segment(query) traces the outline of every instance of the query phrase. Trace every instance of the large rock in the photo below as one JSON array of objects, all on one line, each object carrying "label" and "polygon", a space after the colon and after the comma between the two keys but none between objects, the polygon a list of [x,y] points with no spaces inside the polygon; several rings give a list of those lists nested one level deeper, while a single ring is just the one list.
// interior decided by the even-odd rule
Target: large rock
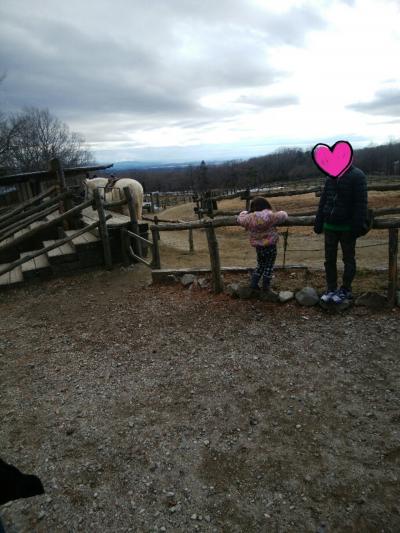
[{"label": "large rock", "polygon": [[355,304],[358,306],[364,306],[373,309],[382,309],[388,306],[387,298],[383,295],[376,292],[366,292],[361,295],[356,299]]},{"label": "large rock", "polygon": [[[255,293],[256,291],[250,287],[245,285],[239,285],[238,289],[237,290],[237,296],[241,299],[249,299],[255,297]],[[257,291],[257,295],[259,292],[261,291]]]},{"label": "large rock", "polygon": [[314,288],[310,287],[305,287],[299,291],[295,294],[295,297],[298,303],[303,306],[312,306],[316,305],[319,301],[319,297],[318,294]]},{"label": "large rock", "polygon": [[280,291],[279,294],[279,300],[281,303],[285,303],[289,301],[294,298],[294,293],[291,291]]},{"label": "large rock", "polygon": [[181,278],[180,282],[181,280],[182,285],[186,287],[192,284],[196,280],[196,276],[192,274],[184,274]]}]

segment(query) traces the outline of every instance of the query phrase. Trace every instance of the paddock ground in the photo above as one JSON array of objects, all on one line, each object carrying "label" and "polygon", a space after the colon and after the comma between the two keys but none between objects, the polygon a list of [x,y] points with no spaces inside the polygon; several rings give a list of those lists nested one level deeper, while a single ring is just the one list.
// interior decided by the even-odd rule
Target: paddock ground
[{"label": "paddock ground", "polygon": [[[263,302],[241,301],[199,289],[189,291],[180,285],[150,286],[147,268],[139,265],[129,270],[97,271],[2,292],[0,302],[0,441],[1,457],[26,472],[41,476],[47,495],[12,502],[0,509],[8,533],[164,531],[177,532],[312,532],[397,533],[400,529],[400,438],[399,308],[374,313],[357,307],[340,316],[329,316],[317,308],[299,308],[294,302],[283,306]],[[304,272],[290,273],[277,272],[276,283],[281,288],[304,284]],[[359,277],[360,289],[372,282],[367,274]],[[312,277],[313,286],[322,287],[323,277]],[[385,283],[385,276],[372,279],[373,283]]]},{"label": "paddock ground", "polygon": [[[193,234],[194,240],[194,253],[189,253],[188,231],[166,232],[161,232],[161,262],[163,268],[205,266],[209,266],[209,256],[205,230],[195,230]],[[316,268],[323,268],[323,236],[315,235],[311,227],[289,227],[288,248],[286,254],[286,264],[301,264]],[[255,264],[255,252],[250,246],[244,229],[239,227],[216,228],[222,266],[251,266]],[[357,241],[357,261],[360,269],[378,269],[387,268],[388,258],[388,230],[373,230]],[[290,213],[310,210],[317,207],[319,199],[313,194],[297,196],[271,198],[271,204],[275,210],[285,210]],[[388,207],[400,207],[400,191],[394,192],[369,192],[369,204],[371,208]],[[170,208],[159,214],[160,218],[175,220],[197,220],[193,210],[194,203],[180,205]],[[222,210],[238,210],[244,208],[244,201],[239,199],[218,201],[218,208]],[[283,238],[281,237],[278,248],[277,265],[283,265]],[[287,228],[281,228],[279,232],[284,233]]]}]

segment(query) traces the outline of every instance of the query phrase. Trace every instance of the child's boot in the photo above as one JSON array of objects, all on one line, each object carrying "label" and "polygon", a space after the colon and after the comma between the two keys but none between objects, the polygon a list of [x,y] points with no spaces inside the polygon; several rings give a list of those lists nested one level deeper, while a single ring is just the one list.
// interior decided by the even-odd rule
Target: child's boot
[{"label": "child's boot", "polygon": [[255,289],[259,289],[259,284],[260,276],[258,273],[254,272],[253,271],[250,282],[250,288]]}]

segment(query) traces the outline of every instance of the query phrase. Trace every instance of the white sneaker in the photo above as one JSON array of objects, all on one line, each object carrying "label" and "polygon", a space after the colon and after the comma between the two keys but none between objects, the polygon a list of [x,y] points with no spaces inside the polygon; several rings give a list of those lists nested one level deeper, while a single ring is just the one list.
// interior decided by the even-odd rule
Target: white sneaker
[{"label": "white sneaker", "polygon": [[334,296],[336,295],[335,291],[326,291],[320,298],[320,300],[324,303],[328,303],[332,301]]},{"label": "white sneaker", "polygon": [[345,299],[344,295],[342,294],[340,290],[337,290],[333,295],[331,299],[332,302],[336,304],[342,304]]}]

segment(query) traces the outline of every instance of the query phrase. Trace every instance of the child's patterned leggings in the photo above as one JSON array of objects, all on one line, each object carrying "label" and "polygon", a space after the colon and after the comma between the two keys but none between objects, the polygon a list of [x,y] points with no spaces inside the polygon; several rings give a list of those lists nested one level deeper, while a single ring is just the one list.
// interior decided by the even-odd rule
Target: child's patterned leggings
[{"label": "child's patterned leggings", "polygon": [[268,289],[271,281],[274,265],[276,259],[277,253],[277,248],[276,245],[274,245],[263,247],[256,247],[257,259],[257,266],[255,270],[252,275],[251,282],[251,288],[257,288],[259,284],[260,279],[262,278],[263,289]]}]

